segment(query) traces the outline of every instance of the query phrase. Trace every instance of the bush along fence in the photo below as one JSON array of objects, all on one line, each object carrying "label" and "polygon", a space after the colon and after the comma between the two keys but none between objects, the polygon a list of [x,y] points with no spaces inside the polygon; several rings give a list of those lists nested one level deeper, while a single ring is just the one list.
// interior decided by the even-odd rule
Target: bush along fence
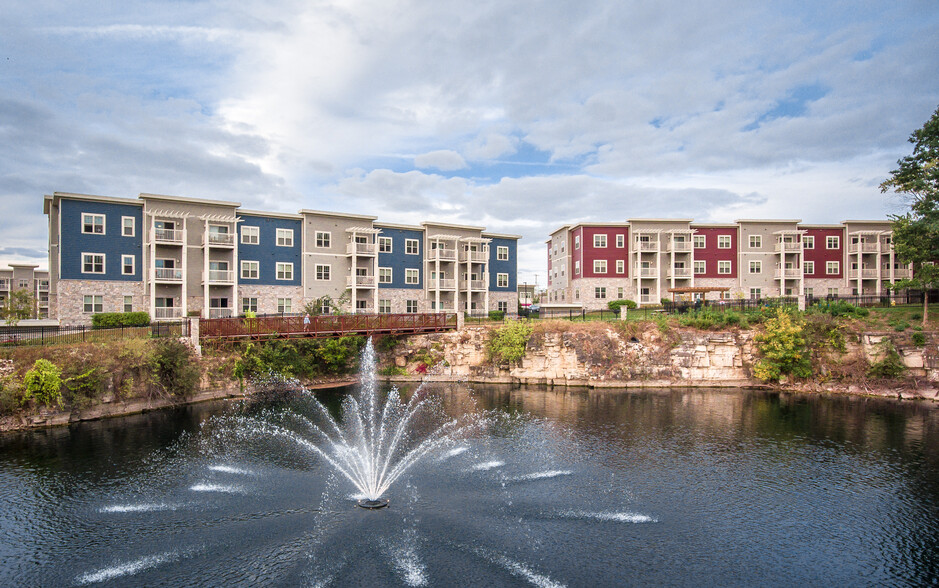
[{"label": "bush along fence", "polygon": [[69,344],[87,342],[104,342],[135,338],[159,338],[172,337],[176,338],[189,336],[189,322],[184,320],[171,322],[156,322],[143,326],[120,326],[108,328],[97,328],[90,326],[0,326],[0,346],[47,345]]}]

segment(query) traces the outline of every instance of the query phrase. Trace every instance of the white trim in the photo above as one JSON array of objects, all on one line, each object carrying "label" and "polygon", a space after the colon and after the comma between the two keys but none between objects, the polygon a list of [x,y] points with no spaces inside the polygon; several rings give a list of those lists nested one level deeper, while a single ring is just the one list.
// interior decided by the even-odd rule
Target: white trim
[{"label": "white trim", "polygon": [[[88,252],[81,252],[81,273],[83,274],[102,275],[106,274],[106,254],[102,253]],[[98,272],[92,271],[85,271],[85,255],[98,255],[102,257],[101,263],[102,267],[102,271]],[[94,265],[94,262],[91,263]]]},{"label": "white trim", "polygon": [[[260,245],[259,233],[260,234],[259,226],[251,225],[242,225],[240,233],[241,234],[240,241],[241,244],[252,245]],[[246,237],[251,236],[255,241],[246,241]]]},{"label": "white trim", "polygon": [[[385,267],[379,266],[377,274],[377,284],[389,284],[393,283],[393,268],[389,267]],[[383,270],[387,270],[388,274],[388,280],[383,282],[382,278],[382,274]]]},{"label": "white trim", "polygon": [[[608,237],[607,233],[597,233],[593,235],[593,248],[608,248]],[[598,245],[598,238],[602,238],[603,243],[602,245]]]},{"label": "white trim", "polygon": [[[132,216],[121,216],[121,237],[136,237],[136,218]],[[124,230],[125,228],[125,220],[132,220],[131,229],[131,234],[125,234]]]},{"label": "white trim", "polygon": [[[717,271],[718,275],[728,275],[732,274],[733,265],[731,260],[717,260]],[[727,271],[721,271],[722,267],[726,267]],[[726,266],[722,266],[722,264],[726,264]]]},{"label": "white trim", "polygon": [[[608,268],[607,260],[603,259],[594,260],[593,267],[593,273],[598,274],[607,274]],[[602,263],[602,270],[598,269],[600,263]]]},{"label": "white trim", "polygon": [[[131,276],[135,275],[136,271],[136,256],[132,254],[121,254],[121,276]],[[127,273],[125,270],[127,265],[124,261],[129,257],[131,261],[130,265],[131,267],[131,272]]]},{"label": "white trim", "polygon": [[[509,273],[497,273],[496,287],[501,288],[509,288]],[[505,281],[504,285],[500,284],[500,280],[504,277]]]},{"label": "white trim", "polygon": [[[379,236],[377,239],[378,253],[393,253],[393,240],[391,237],[387,237]],[[387,242],[388,247],[387,251],[383,251],[382,248],[383,242]]]},{"label": "white trim", "polygon": [[[314,264],[314,271],[313,276],[315,281],[331,281],[331,264]],[[325,274],[327,274],[325,278],[317,277],[321,270],[318,268],[326,268]]]},{"label": "white trim", "polygon": [[[82,314],[91,314],[100,313],[104,311],[104,307],[103,302],[104,296],[101,294],[83,294],[83,307]],[[85,301],[86,297],[92,297],[92,304],[91,302],[92,310],[86,310]],[[95,304],[94,298],[101,298],[101,305],[100,310],[94,310]]]},{"label": "white trim", "polygon": [[[106,214],[100,213],[91,213],[81,212],[81,234],[102,235],[106,235]],[[93,216],[91,224],[93,227],[96,223],[94,221],[94,217],[100,217],[102,222],[101,223],[102,230],[99,234],[93,231],[85,231],[85,216]]]},{"label": "white trim", "polygon": [[[240,270],[239,274],[241,280],[256,280],[260,279],[260,265],[259,261],[253,260],[240,260]],[[245,275],[246,264],[255,264],[254,270],[256,275],[252,277],[248,275]]]},{"label": "white trim", "polygon": [[[332,243],[331,235],[331,231],[314,231],[314,247],[320,249],[327,249],[332,247],[331,243]],[[326,245],[321,245],[318,243],[320,240],[320,235],[325,235],[327,243]]]},{"label": "white trim", "polygon": [[[496,248],[497,249],[496,253],[496,257],[497,261],[509,261],[509,246],[501,246],[497,245]],[[502,256],[503,251],[505,254],[504,259]]]},{"label": "white trim", "polygon": [[[405,285],[416,285],[420,284],[420,269],[416,268],[405,268]],[[409,272],[416,272],[416,278],[413,282],[409,280]]]},{"label": "white trim", "polygon": [[[294,278],[294,264],[291,262],[275,262],[275,280],[280,281],[292,281]],[[283,278],[279,277],[281,265],[286,270],[288,265],[289,269],[290,276]],[[283,272],[286,274],[287,272]]]},{"label": "white trim", "polygon": [[[420,239],[413,239],[405,238],[405,255],[420,255]],[[416,245],[416,251],[412,252],[408,251],[408,246],[410,242]]]},{"label": "white trim", "polygon": [[[285,228],[276,228],[275,233],[275,245],[278,247],[294,247],[294,230]],[[285,243],[281,245],[282,234],[285,238]],[[286,238],[288,232],[289,234],[289,243],[290,244],[286,243]]]}]

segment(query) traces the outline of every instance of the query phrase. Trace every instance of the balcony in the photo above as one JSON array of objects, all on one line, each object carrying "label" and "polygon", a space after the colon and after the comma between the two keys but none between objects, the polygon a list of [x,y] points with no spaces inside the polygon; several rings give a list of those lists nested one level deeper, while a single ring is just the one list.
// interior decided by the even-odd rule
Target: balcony
[{"label": "balcony", "polygon": [[776,252],[786,252],[797,253],[802,251],[802,246],[801,242],[777,242],[776,247]]},{"label": "balcony", "polygon": [[7,279],[3,279],[1,280],[0,281],[0,291],[9,291],[11,288],[11,281]]},{"label": "balcony", "polygon": [[156,228],[153,235],[154,241],[158,243],[179,244],[183,244],[183,231],[179,229],[166,229]]},{"label": "balcony", "polygon": [[640,267],[637,274],[641,277],[646,277],[653,278],[658,277],[658,267]]},{"label": "balcony", "polygon": [[848,278],[851,279],[876,279],[878,276],[878,270],[876,269],[865,268],[861,270],[854,269],[848,270]]},{"label": "balcony", "polygon": [[875,253],[879,251],[878,243],[850,243],[848,246],[848,252],[851,253]]},{"label": "balcony", "polygon": [[209,308],[209,318],[231,318],[233,315],[233,309],[229,308]]},{"label": "balcony", "polygon": [[434,261],[438,260],[443,261],[456,261],[457,257],[455,249],[441,248],[431,249],[427,251],[427,259],[430,261]]},{"label": "balcony", "polygon": [[209,232],[207,235],[207,242],[210,247],[220,247],[229,248],[234,246],[235,242],[235,237],[234,233],[215,233]]},{"label": "balcony", "polygon": [[798,268],[778,268],[776,271],[776,279],[797,279],[802,277],[802,271]]},{"label": "balcony", "polygon": [[456,286],[456,283],[454,279],[432,279],[428,281],[428,285],[429,289],[434,290],[454,290]]},{"label": "balcony", "polygon": [[346,282],[348,287],[365,288],[376,288],[376,276],[372,275],[358,275],[356,276],[347,276]]},{"label": "balcony", "polygon": [[659,243],[656,241],[639,241],[635,243],[637,251],[644,252],[659,252]]},{"label": "balcony", "polygon": [[461,251],[460,256],[460,262],[486,263],[489,257],[488,252],[476,251]]},{"label": "balcony", "polygon": [[181,283],[183,279],[183,274],[182,269],[176,268],[155,268],[155,274],[154,279],[158,282],[164,282]]},{"label": "balcony", "polygon": [[460,289],[465,291],[468,283],[469,291],[483,291],[487,290],[487,282],[484,280],[471,280],[468,282],[465,280],[461,280],[460,285]]},{"label": "balcony", "polygon": [[671,268],[668,272],[668,278],[692,278],[692,268]]},{"label": "balcony", "polygon": [[157,320],[178,319],[182,317],[182,307],[158,307],[154,309],[154,318]]},{"label": "balcony", "polygon": [[215,284],[228,285],[234,283],[234,271],[230,270],[210,270],[208,272],[208,280],[209,284]]},{"label": "balcony", "polygon": [[653,302],[653,297],[650,295],[641,295],[640,298],[640,303],[644,304],[648,304]]},{"label": "balcony", "polygon": [[373,243],[348,243],[346,249],[347,255],[368,256],[375,256],[377,251],[377,246]]},{"label": "balcony", "polygon": [[47,280],[41,280],[40,282],[39,280],[38,290],[41,292],[48,292],[50,287],[49,285],[49,281]]},{"label": "balcony", "polygon": [[677,241],[675,242],[667,242],[667,251],[674,252],[692,252],[692,243],[689,241]]},{"label": "balcony", "polygon": [[[911,277],[911,270],[907,268],[898,268],[893,270],[893,274],[895,279],[906,279]],[[885,269],[882,275],[889,277],[889,269]]]}]

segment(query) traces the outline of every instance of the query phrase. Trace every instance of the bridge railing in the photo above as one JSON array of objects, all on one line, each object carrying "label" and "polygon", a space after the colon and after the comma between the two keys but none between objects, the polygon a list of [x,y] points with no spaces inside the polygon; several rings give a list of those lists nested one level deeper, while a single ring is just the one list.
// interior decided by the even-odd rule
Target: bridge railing
[{"label": "bridge railing", "polygon": [[453,313],[410,313],[408,314],[368,314],[324,315],[312,316],[307,324],[303,315],[253,317],[249,318],[226,318],[206,319],[200,320],[200,338],[245,338],[305,336],[309,337],[440,331],[457,327],[457,315]]}]

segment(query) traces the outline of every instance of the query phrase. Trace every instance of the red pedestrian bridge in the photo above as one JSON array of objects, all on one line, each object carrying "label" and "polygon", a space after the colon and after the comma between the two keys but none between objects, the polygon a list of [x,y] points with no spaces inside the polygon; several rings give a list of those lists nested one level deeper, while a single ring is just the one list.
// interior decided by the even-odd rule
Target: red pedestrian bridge
[{"label": "red pedestrian bridge", "polygon": [[353,335],[393,335],[438,332],[457,329],[458,325],[457,313],[410,313],[406,314],[359,314],[311,316],[308,321],[302,316],[270,316],[246,318],[228,318],[200,319],[199,324],[199,339],[204,340],[221,340],[291,338],[320,338]]}]

